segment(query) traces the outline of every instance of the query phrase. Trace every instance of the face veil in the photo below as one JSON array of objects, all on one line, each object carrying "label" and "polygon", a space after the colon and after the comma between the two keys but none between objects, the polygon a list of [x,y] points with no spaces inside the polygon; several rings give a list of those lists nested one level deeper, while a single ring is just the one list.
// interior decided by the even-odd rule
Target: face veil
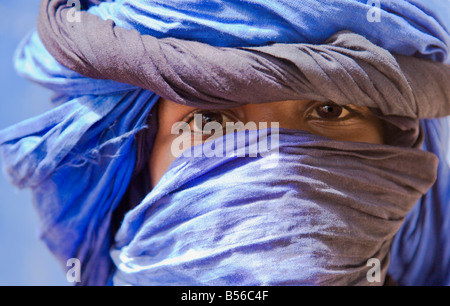
[{"label": "face veil", "polygon": [[[383,145],[341,142],[296,130],[274,129],[255,131],[241,131],[187,150],[173,162],[161,180],[141,203],[128,213],[116,237],[116,248],[111,252],[118,269],[113,283],[121,285],[355,285],[369,285],[367,261],[373,257],[383,262],[381,280],[385,278],[391,241],[410,209],[434,181],[437,161],[433,155],[419,150]],[[270,149],[252,157],[238,152],[258,152],[257,146],[266,136],[270,141]],[[218,157],[195,156],[195,150],[207,151],[208,146],[223,149]]]}]

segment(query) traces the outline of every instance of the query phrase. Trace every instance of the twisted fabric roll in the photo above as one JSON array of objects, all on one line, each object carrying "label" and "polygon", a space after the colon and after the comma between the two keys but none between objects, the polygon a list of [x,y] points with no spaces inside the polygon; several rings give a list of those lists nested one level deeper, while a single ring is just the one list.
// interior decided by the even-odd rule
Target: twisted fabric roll
[{"label": "twisted fabric roll", "polygon": [[86,12],[80,12],[80,22],[72,22],[67,17],[68,9],[64,0],[56,1],[42,1],[38,27],[40,36],[47,49],[61,64],[87,77],[114,80],[150,90],[167,99],[194,107],[205,108],[235,107],[244,104],[291,100],[305,100],[332,101],[340,105],[351,104],[380,109],[384,115],[394,115],[415,118],[432,118],[450,115],[450,89],[446,81],[450,78],[450,67],[434,62],[400,55],[396,58],[387,51],[375,45],[360,35],[344,32],[332,36],[322,45],[300,44],[275,44],[270,46],[247,48],[219,48],[202,43],[171,38],[160,39],[131,30],[116,27],[111,20],[104,21],[100,18]]},{"label": "twisted fabric roll", "polygon": [[[29,35],[19,50],[15,65],[23,75],[55,91],[58,106],[50,112],[0,132],[0,147],[6,171],[15,185],[32,188],[42,225],[41,237],[64,266],[68,258],[77,257],[82,261],[82,284],[103,285],[114,279],[115,283],[150,284],[157,278],[168,284],[268,284],[364,283],[366,258],[370,256],[380,256],[384,277],[389,263],[389,245],[415,201],[429,189],[435,179],[437,163],[431,154],[407,148],[417,144],[418,119],[449,115],[449,67],[438,62],[448,62],[450,36],[438,16],[440,2],[433,1],[434,11],[417,1],[388,1],[381,13],[382,23],[369,25],[365,18],[368,8],[365,1],[239,1],[160,1],[156,0],[84,1],[90,12],[79,12],[80,22],[69,22],[65,0],[43,0],[41,4],[37,34]],[[256,181],[244,186],[246,197],[238,198],[225,192],[234,186],[231,179],[220,181],[221,165],[230,165],[231,173],[222,173],[226,179],[239,172],[244,181],[254,169],[248,159],[178,159],[155,190],[151,192],[127,215],[116,237],[111,237],[111,217],[123,198],[135,171],[138,146],[132,137],[148,126],[150,150],[152,135],[156,134],[154,108],[160,96],[188,105],[205,108],[224,108],[249,103],[261,103],[287,99],[312,99],[372,107],[402,131],[410,131],[414,137],[404,142],[396,136],[390,146],[348,145],[293,131],[284,131],[280,147],[285,168],[260,172],[274,181]],[[355,175],[337,165],[323,164],[308,153],[312,147],[317,156],[333,156],[354,167],[366,180],[348,183]],[[279,206],[271,224],[284,220],[278,227],[268,228],[264,222],[273,210],[255,201],[262,191]],[[352,254],[332,243],[332,235],[347,246],[356,240],[367,246],[354,250],[358,260],[356,266],[347,260]],[[237,254],[242,263],[281,262],[272,270],[233,266]],[[201,250],[194,249],[204,235],[195,236],[191,230],[207,231],[212,223],[216,230],[214,239],[204,241]],[[221,243],[235,240],[246,235],[247,241],[233,249],[223,249]],[[435,189],[445,196],[449,180],[444,179]],[[356,183],[365,186],[368,195],[351,192]],[[315,170],[299,175],[299,161]],[[207,165],[199,178],[195,170],[197,161]],[[286,273],[293,264],[306,268],[293,274]],[[403,257],[396,261],[406,267],[415,260]],[[317,186],[317,190],[300,191],[293,186]],[[261,208],[261,214],[247,214],[253,207]],[[317,246],[311,253],[303,252],[307,246]],[[440,213],[438,204],[427,215]],[[324,257],[309,257],[315,250]],[[274,239],[260,240],[268,232]],[[115,267],[108,254],[112,247]],[[254,221],[241,220],[239,216],[248,216]],[[280,192],[272,193],[276,181]],[[309,230],[312,239],[302,239]],[[259,230],[246,232],[247,225]],[[396,277],[405,272],[398,268]],[[443,149],[435,150],[441,158]],[[330,206],[330,201],[343,204]],[[413,229],[417,222],[408,222]],[[285,175],[290,179],[278,181]]]},{"label": "twisted fabric roll", "polygon": [[[332,141],[303,131],[281,129],[276,132],[272,129],[231,134],[200,147],[205,153],[209,147],[221,147],[226,154],[216,157],[203,156],[192,159],[198,146],[185,151],[183,155],[172,163],[166,174],[141,203],[127,214],[117,236],[112,255],[118,269],[114,277],[114,284],[125,285],[382,285],[386,276],[391,242],[413,205],[431,186],[435,179],[436,159],[432,154],[419,150],[390,146]],[[367,277],[370,269],[367,265],[371,257],[380,260],[380,281],[371,283]],[[255,157],[239,157],[239,151],[257,152],[261,139],[266,137],[270,146],[268,151]]]}]

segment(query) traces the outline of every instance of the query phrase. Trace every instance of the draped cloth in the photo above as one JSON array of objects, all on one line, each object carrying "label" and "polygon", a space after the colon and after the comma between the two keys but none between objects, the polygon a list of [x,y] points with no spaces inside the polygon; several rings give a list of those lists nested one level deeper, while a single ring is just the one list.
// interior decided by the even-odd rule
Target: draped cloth
[{"label": "draped cloth", "polygon": [[[437,161],[428,153],[409,148],[418,146],[418,119],[450,116],[449,67],[439,62],[448,62],[449,34],[435,12],[414,1],[390,1],[382,12],[383,23],[367,28],[367,21],[350,22],[355,11],[364,16],[369,8],[361,1],[304,1],[300,4],[281,1],[244,1],[238,6],[231,1],[201,2],[119,1],[92,6],[88,12],[79,12],[80,22],[68,22],[65,1],[42,1],[37,32],[31,33],[19,50],[16,67],[26,76],[55,91],[56,108],[48,113],[5,130],[0,135],[1,150],[7,173],[15,185],[32,188],[36,206],[42,221],[42,238],[61,261],[74,257],[81,259],[83,284],[99,285],[107,283],[115,273],[115,283],[155,284],[156,278],[167,284],[363,284],[366,280],[364,267],[368,258],[379,256],[385,276],[389,261],[388,250],[393,238],[416,201],[427,192],[435,180]],[[286,130],[280,135],[280,166],[263,173],[267,180],[250,180],[249,173],[260,173],[255,168],[267,158],[249,158],[177,159],[160,183],[124,220],[114,241],[110,235],[111,217],[124,195],[133,176],[137,147],[132,135],[145,128],[149,114],[160,96],[188,105],[203,108],[222,108],[245,104],[297,99],[310,99],[365,106],[378,110],[384,119],[409,135],[407,141],[392,139],[388,145],[345,144]],[[231,186],[240,190],[230,178],[233,172],[246,180],[247,195],[238,199],[226,192]],[[324,18],[310,17],[313,10],[339,12]],[[214,239],[199,243],[211,227],[217,229]],[[358,241],[360,248],[339,248],[334,238],[345,246]],[[343,159],[341,166],[329,162],[322,165],[330,157]],[[259,192],[270,199],[263,203],[253,196]],[[366,178],[357,184],[351,180],[355,173]],[[287,274],[286,269],[293,265],[305,268]],[[280,214],[269,218],[275,204]],[[112,247],[116,268],[108,255]],[[400,34],[389,31],[400,25]],[[361,194],[348,186],[360,186]]]},{"label": "draped cloth", "polygon": [[[301,131],[280,129],[274,136],[273,130],[239,132],[188,150],[172,164],[163,179],[142,202],[127,215],[116,237],[116,247],[112,254],[118,268],[113,283],[123,285],[370,285],[368,259],[375,258],[381,261],[380,281],[374,285],[382,284],[388,267],[390,243],[394,234],[400,227],[406,214],[431,185],[435,178],[436,157],[427,152],[391,146],[337,142]],[[197,149],[207,152],[212,147],[216,154],[212,157],[203,155],[195,159]],[[263,139],[268,145],[268,150],[258,150]],[[252,158],[252,152],[261,153]]]}]

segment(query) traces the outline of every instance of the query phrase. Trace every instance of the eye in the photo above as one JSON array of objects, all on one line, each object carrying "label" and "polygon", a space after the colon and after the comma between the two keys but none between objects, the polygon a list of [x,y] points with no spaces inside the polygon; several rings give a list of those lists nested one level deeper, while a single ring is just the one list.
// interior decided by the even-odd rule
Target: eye
[{"label": "eye", "polygon": [[205,137],[214,135],[214,133],[209,130],[205,130],[205,126],[209,123],[216,123],[220,125],[224,130],[227,122],[233,122],[230,118],[222,112],[218,111],[204,110],[199,110],[190,114],[189,118],[186,121],[189,125],[191,129],[192,133],[195,133],[203,135]]},{"label": "eye", "polygon": [[329,120],[336,120],[334,121],[348,119],[355,113],[351,109],[344,106],[341,106],[331,102],[327,102],[325,103],[315,103],[312,107],[308,108],[307,115],[308,119],[312,119]]}]

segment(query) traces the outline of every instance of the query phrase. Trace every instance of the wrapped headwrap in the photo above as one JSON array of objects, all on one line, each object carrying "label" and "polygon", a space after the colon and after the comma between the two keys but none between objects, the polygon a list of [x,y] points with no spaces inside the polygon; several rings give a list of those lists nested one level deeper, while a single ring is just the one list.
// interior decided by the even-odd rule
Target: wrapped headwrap
[{"label": "wrapped headwrap", "polygon": [[[19,49],[16,66],[24,75],[55,91],[56,108],[48,113],[5,130],[0,135],[1,149],[7,173],[18,187],[31,187],[42,222],[42,239],[63,263],[75,256],[82,262],[82,283],[90,285],[114,284],[241,285],[290,284],[367,284],[367,260],[374,257],[381,261],[383,279],[387,272],[391,242],[415,203],[424,196],[436,180],[437,160],[433,154],[418,149],[423,136],[419,134],[419,119],[450,116],[450,68],[440,62],[447,62],[450,37],[445,27],[429,7],[414,1],[388,1],[380,12],[381,23],[368,24],[367,13],[370,8],[364,1],[242,1],[123,1],[96,3],[86,12],[75,12],[62,1],[43,0],[41,4],[37,33],[33,32]],[[150,151],[156,128],[155,106],[160,96],[186,105],[209,109],[275,101],[307,99],[365,106],[374,110],[396,133],[383,145],[338,142],[299,131],[279,130],[279,142],[271,146],[272,153],[249,158],[227,153],[220,157],[178,157],[152,192],[140,195],[139,203],[124,218],[115,237],[111,237],[112,217],[142,167],[139,142],[132,137],[147,127],[145,144]],[[259,139],[258,131],[235,134],[245,142],[226,142],[227,151],[250,149]],[[267,169],[274,151],[278,164]]]}]

